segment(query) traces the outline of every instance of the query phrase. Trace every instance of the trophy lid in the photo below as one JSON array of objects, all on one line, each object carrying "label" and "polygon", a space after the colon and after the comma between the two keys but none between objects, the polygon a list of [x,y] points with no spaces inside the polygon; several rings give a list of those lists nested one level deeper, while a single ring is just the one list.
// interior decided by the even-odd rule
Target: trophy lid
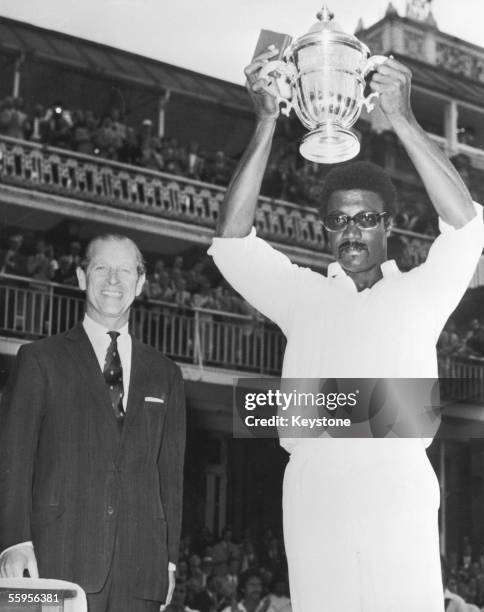
[{"label": "trophy lid", "polygon": [[319,21],[314,24],[309,30],[309,33],[315,33],[325,31],[334,31],[343,32],[341,27],[338,23],[334,21],[334,13],[330,11],[327,5],[323,5],[322,9],[316,15]]},{"label": "trophy lid", "polygon": [[343,31],[342,27],[338,23],[334,21],[334,15],[330,10],[327,5],[323,5],[321,10],[317,14],[318,21],[310,28],[308,32],[295,41],[295,46],[299,46],[309,42],[313,42],[323,40],[328,40],[337,43],[341,43],[349,45],[363,52],[369,53],[368,48],[354,36]]}]

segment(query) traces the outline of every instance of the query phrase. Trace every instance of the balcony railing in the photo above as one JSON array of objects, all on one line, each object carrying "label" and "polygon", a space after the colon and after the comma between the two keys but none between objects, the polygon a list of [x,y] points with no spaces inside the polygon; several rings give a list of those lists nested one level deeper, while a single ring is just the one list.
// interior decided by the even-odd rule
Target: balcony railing
[{"label": "balcony railing", "polygon": [[[84,200],[117,209],[129,210],[147,215],[214,228],[226,188],[177,176],[119,163],[107,159],[80,154],[72,151],[43,146],[35,143],[0,136],[0,182],[78,200]],[[260,197],[256,215],[256,226],[259,235],[271,241],[316,251],[327,251],[324,235],[318,212],[315,208],[299,206],[285,201]],[[410,259],[416,265],[425,259],[431,240],[428,236],[405,232],[397,229],[409,253]]]},{"label": "balcony railing", "polygon": [[[189,307],[180,307],[174,304],[156,301],[137,301],[134,306],[131,319],[131,332],[135,337],[159,350],[177,361],[250,372],[266,375],[276,375],[280,373],[285,342],[284,338],[277,328],[268,322],[248,316],[219,311]],[[0,275],[0,335],[32,340],[67,331],[83,318],[85,298],[79,288],[9,275]]]},{"label": "balcony railing", "polygon": [[[140,301],[135,303],[131,319],[131,333],[140,340],[156,348],[175,360],[180,362],[264,375],[280,376],[285,340],[280,331],[268,321],[221,311],[179,306],[159,301]],[[2,274],[0,278],[0,335],[30,340],[67,331],[83,318],[85,297],[78,288],[21,277]],[[444,398],[459,401],[484,402],[484,360],[445,357],[440,364],[440,376],[445,379],[443,384]]]}]

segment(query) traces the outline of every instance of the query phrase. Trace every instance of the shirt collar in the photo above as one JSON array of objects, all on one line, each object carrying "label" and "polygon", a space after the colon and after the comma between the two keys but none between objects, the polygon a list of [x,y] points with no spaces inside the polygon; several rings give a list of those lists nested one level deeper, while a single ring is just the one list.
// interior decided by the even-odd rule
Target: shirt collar
[{"label": "shirt collar", "polygon": [[[383,261],[380,267],[382,271],[383,277],[387,277],[394,276],[400,272],[396,263],[394,259]],[[327,276],[329,279],[333,278],[344,277],[348,276],[344,270],[338,262],[333,262],[328,265],[327,272]]]},{"label": "shirt collar", "polygon": [[[101,339],[105,340],[107,333],[112,329],[107,328],[94,320],[86,314],[85,315],[83,321],[83,326],[89,338]],[[120,340],[129,335],[128,329],[129,323],[127,322],[123,327],[117,330],[120,335]]]}]

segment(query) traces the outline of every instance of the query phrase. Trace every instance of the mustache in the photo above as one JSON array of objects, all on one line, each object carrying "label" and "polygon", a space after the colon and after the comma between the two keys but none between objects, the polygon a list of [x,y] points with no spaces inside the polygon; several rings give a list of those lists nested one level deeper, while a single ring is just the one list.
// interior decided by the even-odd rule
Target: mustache
[{"label": "mustache", "polygon": [[340,253],[344,250],[348,248],[352,248],[365,249],[367,250],[367,246],[363,242],[352,240],[348,240],[338,245],[338,250]]}]

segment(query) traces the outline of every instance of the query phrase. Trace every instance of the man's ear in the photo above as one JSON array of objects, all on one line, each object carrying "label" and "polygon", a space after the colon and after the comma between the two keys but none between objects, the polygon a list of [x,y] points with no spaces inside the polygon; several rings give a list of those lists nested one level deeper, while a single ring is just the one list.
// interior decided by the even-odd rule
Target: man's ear
[{"label": "man's ear", "polygon": [[137,298],[140,295],[146,280],[146,276],[144,272],[142,275],[140,275],[137,281],[136,289],[136,293],[135,294]]},{"label": "man's ear", "polygon": [[86,290],[86,276],[84,270],[80,267],[76,267],[76,272],[79,288],[84,291]]}]

